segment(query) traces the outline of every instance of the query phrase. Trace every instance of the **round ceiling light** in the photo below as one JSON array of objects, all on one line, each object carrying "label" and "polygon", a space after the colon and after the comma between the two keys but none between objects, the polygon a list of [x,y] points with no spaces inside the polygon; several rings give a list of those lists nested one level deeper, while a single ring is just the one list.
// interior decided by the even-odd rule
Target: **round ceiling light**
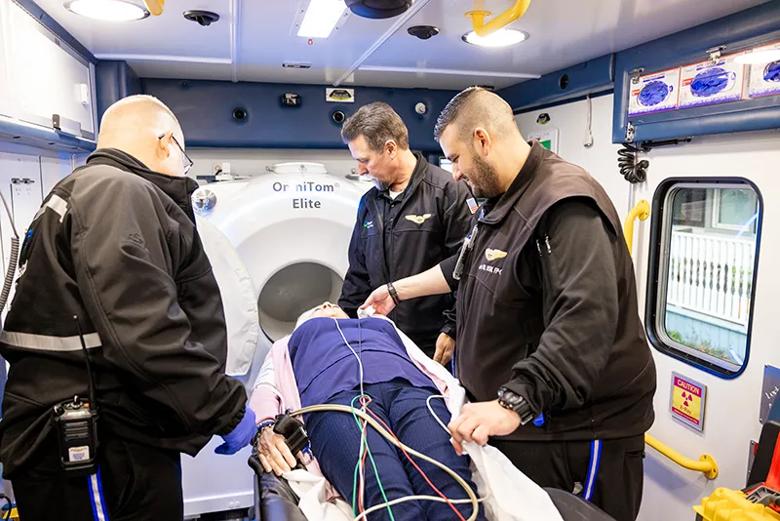
[{"label": "round ceiling light", "polygon": [[64,3],[65,8],[76,14],[97,20],[114,22],[133,21],[145,18],[151,14],[145,8],[133,2],[126,0],[69,0]]},{"label": "round ceiling light", "polygon": [[463,41],[476,46],[496,48],[511,46],[527,40],[529,36],[526,32],[515,29],[502,28],[486,36],[479,36],[473,31],[462,36]]}]

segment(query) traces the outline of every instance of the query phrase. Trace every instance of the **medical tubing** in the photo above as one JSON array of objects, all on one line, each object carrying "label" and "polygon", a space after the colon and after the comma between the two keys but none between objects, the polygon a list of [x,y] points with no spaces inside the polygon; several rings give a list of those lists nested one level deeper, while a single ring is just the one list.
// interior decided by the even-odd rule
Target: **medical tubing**
[{"label": "medical tubing", "polygon": [[7,202],[1,191],[0,193],[0,199],[2,202],[9,219],[14,236],[11,239],[11,248],[8,267],[6,272],[2,289],[0,293],[0,312],[4,309],[13,284],[13,279],[18,261],[20,243],[18,233],[16,229],[14,219]]},{"label": "medical tubing", "polygon": [[426,400],[426,406],[429,412],[434,419],[442,428],[447,434],[450,434],[450,431],[444,423],[433,410],[431,405],[430,400],[435,398],[444,399],[446,398],[442,395],[430,395]]},{"label": "medical tubing", "polygon": [[[471,499],[464,499],[454,500],[448,499],[446,500],[438,497],[425,495],[414,495],[398,498],[390,501],[386,504],[379,504],[371,507],[356,517],[354,521],[358,521],[373,513],[386,507],[387,506],[394,506],[401,503],[412,501],[432,501],[444,503],[448,502],[456,504],[474,503]],[[484,498],[478,498],[477,503],[484,501]],[[474,517],[470,517],[468,521],[474,520],[475,514]]]},{"label": "medical tubing", "polygon": [[2,289],[0,293],[0,312],[4,309],[12,287],[19,254],[19,237],[11,237],[11,247],[8,267],[6,272]]},{"label": "medical tubing", "polygon": [[[379,472],[372,454],[368,445],[367,438],[365,444],[365,448],[372,465],[377,482],[378,487],[385,503],[387,503],[388,499],[380,478]],[[354,400],[361,397],[356,397],[352,399],[353,413],[352,415],[358,427],[362,432],[366,432],[365,426],[361,424],[359,419],[354,413]],[[386,506],[391,521],[395,521],[391,506]],[[355,510],[353,505],[353,514],[356,514]],[[353,483],[353,492],[355,487]]]},{"label": "medical tubing", "polygon": [[[356,415],[365,421],[380,434],[396,447],[401,448],[410,454],[419,458],[439,468],[451,476],[466,493],[469,501],[472,505],[472,512],[466,521],[476,521],[479,509],[479,500],[474,491],[466,481],[449,467],[438,461],[407,446],[395,438],[377,422],[372,418],[362,411],[344,405],[334,404],[321,404],[304,407],[289,414],[293,416],[299,416],[315,412],[333,411]],[[359,515],[356,519],[360,519],[377,510],[375,505]],[[437,501],[446,503],[448,501],[430,496],[419,496],[424,499],[432,498]],[[392,505],[411,499],[399,498],[402,500],[393,500],[388,503]],[[381,505],[383,509],[389,505]],[[417,499],[417,496],[409,496]]]},{"label": "medical tubing", "polygon": [[[456,515],[459,521],[465,521],[464,517],[450,501],[448,497],[437,488],[429,477],[410,456],[407,452],[400,448],[406,458],[410,463],[424,479],[428,485],[432,488],[437,495],[443,499],[445,499],[450,507]],[[375,413],[368,408],[365,411],[375,419],[397,439],[397,437],[390,427]],[[386,497],[385,500],[387,502]]]},{"label": "medical tubing", "polygon": [[618,150],[618,163],[621,175],[629,182],[634,184],[645,182],[647,175],[646,171],[649,166],[649,161],[645,160],[638,161],[638,152],[646,150],[628,143],[624,143],[622,148]]}]

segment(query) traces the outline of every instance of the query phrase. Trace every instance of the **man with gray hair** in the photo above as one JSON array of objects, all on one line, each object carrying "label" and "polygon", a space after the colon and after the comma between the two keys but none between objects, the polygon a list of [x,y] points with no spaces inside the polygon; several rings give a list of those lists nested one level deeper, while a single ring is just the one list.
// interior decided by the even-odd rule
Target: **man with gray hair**
[{"label": "man with gray hair", "polygon": [[103,115],[96,151],[77,169],[53,188],[27,231],[20,255],[21,274],[0,340],[0,352],[11,367],[5,391],[0,436],[0,454],[6,478],[11,479],[21,518],[27,521],[110,519],[114,521],[181,520],[183,516],[180,453],[196,454],[215,433],[225,440],[216,452],[231,455],[249,443],[256,430],[254,414],[247,406],[243,385],[224,374],[227,351],[225,321],[218,287],[196,230],[190,196],[198,184],[185,175],[192,163],[185,153],[182,129],[170,109],[152,96],[131,96],[112,105]]},{"label": "man with gray hair", "polygon": [[642,494],[644,435],[653,422],[654,365],[638,312],[635,275],[619,218],[606,192],[587,172],[543,148],[538,142],[526,143],[518,129],[510,106],[496,94],[481,88],[470,88],[456,95],[440,114],[434,134],[452,164],[455,179],[465,179],[477,196],[487,198],[460,254],[419,275],[395,282],[395,300],[380,286],[366,302],[381,313],[388,313],[398,301],[457,290],[458,335],[457,374],[471,401],[449,425],[456,450],[462,450],[462,442],[495,445],[521,470],[540,485],[578,492],[620,521],[633,521],[638,513]]},{"label": "man with gray hair", "polygon": [[[431,164],[420,154],[410,150],[408,131],[400,116],[386,103],[376,102],[362,107],[343,124],[341,135],[357,164],[358,174],[372,178],[376,186],[368,191],[360,201],[357,219],[349,247],[349,267],[338,304],[352,317],[374,287],[388,284],[393,295],[391,281],[426,270],[457,252],[470,224],[476,204],[464,183],[455,181],[449,173]],[[455,326],[452,311],[454,302],[451,294],[430,297],[400,304],[390,317],[425,353],[444,365],[449,364],[454,347]]]}]

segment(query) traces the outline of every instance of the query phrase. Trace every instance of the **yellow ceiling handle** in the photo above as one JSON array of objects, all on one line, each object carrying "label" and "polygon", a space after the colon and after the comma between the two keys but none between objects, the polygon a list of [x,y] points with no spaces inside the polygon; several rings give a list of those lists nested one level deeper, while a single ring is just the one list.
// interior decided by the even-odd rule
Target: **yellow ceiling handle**
[{"label": "yellow ceiling handle", "polygon": [[146,7],[152,15],[157,16],[161,15],[163,11],[165,0],[144,0]]},{"label": "yellow ceiling handle", "polygon": [[524,15],[530,5],[531,0],[516,0],[515,4],[505,11],[486,23],[484,19],[492,13],[481,8],[481,2],[478,3],[475,10],[467,12],[466,16],[471,18],[474,32],[479,36],[486,36],[502,28],[518,19]]}]

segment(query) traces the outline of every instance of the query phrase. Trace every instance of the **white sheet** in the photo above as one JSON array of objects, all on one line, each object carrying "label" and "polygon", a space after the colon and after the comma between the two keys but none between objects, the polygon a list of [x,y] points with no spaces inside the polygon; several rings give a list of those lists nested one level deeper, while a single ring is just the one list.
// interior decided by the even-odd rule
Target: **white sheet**
[{"label": "white sheet", "polygon": [[[481,447],[472,443],[467,443],[463,446],[471,458],[474,468],[473,479],[478,488],[478,497],[487,497],[483,504],[487,518],[491,521],[563,521],[548,494],[518,469],[495,447],[489,446]],[[284,475],[300,499],[299,506],[310,521],[349,521],[353,519],[350,506],[340,499],[328,504],[325,493],[326,479],[304,470],[295,470]],[[453,417],[457,416],[465,400],[465,391],[456,379],[440,365],[426,357],[404,333],[398,330],[400,336],[411,355],[418,359],[422,356],[431,362],[425,367],[447,383],[448,389],[447,405]]]}]

